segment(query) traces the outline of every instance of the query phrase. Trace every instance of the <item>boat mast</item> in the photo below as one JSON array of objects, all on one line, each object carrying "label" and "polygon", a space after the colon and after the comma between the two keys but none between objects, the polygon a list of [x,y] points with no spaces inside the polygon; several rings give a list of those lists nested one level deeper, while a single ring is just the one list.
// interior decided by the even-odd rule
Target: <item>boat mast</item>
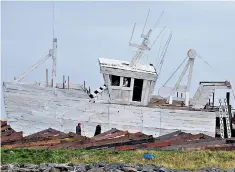
[{"label": "boat mast", "polygon": [[[136,65],[139,61],[141,57],[147,49],[147,51],[150,51],[151,48],[156,41],[156,40],[160,35],[165,28],[160,32],[158,36],[155,40],[151,47],[148,47],[149,43],[150,43],[149,38],[153,30],[153,29],[148,29],[150,30],[146,33],[148,34],[144,34],[145,27],[148,19],[150,10],[149,9],[148,14],[146,18],[143,30],[141,36],[142,39],[143,37],[143,40],[141,44],[140,45],[132,43],[131,43],[135,28],[135,24],[136,25],[135,23],[132,31],[132,34],[129,42],[129,46],[131,46],[137,48],[138,48],[138,49],[135,55],[130,63],[131,68],[132,67],[135,67]],[[159,21],[163,13],[162,11],[162,13],[158,19],[158,20],[154,27],[155,28],[156,25]]]}]

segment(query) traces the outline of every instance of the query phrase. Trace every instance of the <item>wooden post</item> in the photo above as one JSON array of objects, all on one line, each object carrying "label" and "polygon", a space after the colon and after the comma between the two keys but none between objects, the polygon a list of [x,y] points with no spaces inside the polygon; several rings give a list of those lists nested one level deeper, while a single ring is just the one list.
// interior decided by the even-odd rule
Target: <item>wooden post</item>
[{"label": "wooden post", "polygon": [[84,83],[84,90],[86,90],[85,84],[85,80]]},{"label": "wooden post", "polygon": [[211,103],[210,102],[210,98],[209,101],[209,106]]},{"label": "wooden post", "polygon": [[68,84],[68,90],[69,88],[69,75],[68,78],[68,82],[67,80]]},{"label": "wooden post", "polygon": [[53,79],[51,79],[51,87],[53,87]]},{"label": "wooden post", "polygon": [[63,90],[65,87],[65,75],[63,75]]},{"label": "wooden post", "polygon": [[46,69],[46,87],[48,87],[48,69]]},{"label": "wooden post", "polygon": [[228,92],[226,93],[227,105],[230,105],[230,92]]},{"label": "wooden post", "polygon": [[90,86],[89,88],[89,94],[90,92]]}]

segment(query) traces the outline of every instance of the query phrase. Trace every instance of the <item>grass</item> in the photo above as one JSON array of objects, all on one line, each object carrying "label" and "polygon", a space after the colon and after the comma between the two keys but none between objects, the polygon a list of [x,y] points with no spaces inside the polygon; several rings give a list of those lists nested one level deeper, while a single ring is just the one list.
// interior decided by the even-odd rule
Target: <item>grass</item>
[{"label": "grass", "polygon": [[156,156],[155,160],[146,161],[142,159],[142,155],[147,152],[142,150],[132,151],[121,151],[117,152],[109,150],[65,150],[61,149],[57,150],[47,150],[13,149],[1,149],[1,163],[30,163],[34,164],[54,162],[55,163],[66,163],[71,162],[85,164],[93,162],[98,162],[103,161],[112,162],[129,163],[154,164],[159,166],[161,165],[165,167],[176,169],[181,169],[196,170],[202,168],[210,168],[215,167],[224,169],[233,168],[235,167],[235,152],[215,151],[193,151],[189,152],[177,151],[148,151]]}]

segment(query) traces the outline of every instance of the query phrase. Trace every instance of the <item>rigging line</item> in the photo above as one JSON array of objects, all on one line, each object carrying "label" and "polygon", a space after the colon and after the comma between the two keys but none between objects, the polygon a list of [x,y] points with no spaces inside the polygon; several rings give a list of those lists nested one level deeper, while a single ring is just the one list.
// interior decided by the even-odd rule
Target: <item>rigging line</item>
[{"label": "rigging line", "polygon": [[197,56],[205,63],[212,68],[212,66],[206,61],[201,57],[202,56],[198,54]]},{"label": "rigging line", "polygon": [[[162,37],[159,48],[156,60],[156,65],[157,63],[156,68],[157,68],[159,64],[160,61],[159,56],[160,51],[162,47],[161,48],[162,44],[164,35],[163,33]],[[159,62],[158,60],[159,58]]]},{"label": "rigging line", "polygon": [[163,10],[157,21],[153,28],[153,30],[154,30],[160,20],[160,19],[162,16],[164,12]]},{"label": "rigging line", "polygon": [[131,36],[129,43],[131,43],[133,36],[136,24],[135,22],[134,24]]},{"label": "rigging line", "polygon": [[164,51],[169,40],[169,37],[168,39],[165,43],[162,49],[159,60],[157,65],[159,66],[161,63],[163,56]]},{"label": "rigging line", "polygon": [[151,46],[150,49],[152,48],[158,38],[165,29],[167,27],[165,26],[161,31]]},{"label": "rigging line", "polygon": [[168,47],[170,43],[172,35],[172,32],[169,36],[166,46],[164,53],[162,57],[162,59],[160,63],[161,66],[160,67],[159,75],[160,75],[163,64],[164,63],[165,55],[168,49]]},{"label": "rigging line", "polygon": [[149,9],[145,22],[144,27],[142,33],[143,34],[145,29],[148,18],[149,17],[150,9]]},{"label": "rigging line", "polygon": [[183,64],[186,60],[188,57],[188,55],[177,68],[172,74],[169,78],[169,79],[164,83],[163,88],[173,76]]},{"label": "rigging line", "polygon": [[200,54],[197,54],[197,58],[198,57],[212,69],[213,71],[214,72],[220,75],[220,77],[224,79],[225,80],[227,80],[227,78],[225,78],[225,77],[220,74],[222,73],[219,73],[217,68],[212,67],[209,63],[202,58]]}]

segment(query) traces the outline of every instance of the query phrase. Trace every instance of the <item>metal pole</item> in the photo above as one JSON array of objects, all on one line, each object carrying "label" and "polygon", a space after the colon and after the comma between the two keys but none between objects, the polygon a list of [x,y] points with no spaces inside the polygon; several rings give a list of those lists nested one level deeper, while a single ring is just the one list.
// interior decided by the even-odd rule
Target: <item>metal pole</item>
[{"label": "metal pole", "polygon": [[48,87],[48,69],[46,69],[46,87]]},{"label": "metal pole", "polygon": [[65,87],[65,75],[63,75],[63,90]]},{"label": "metal pole", "polygon": [[68,82],[67,80],[68,84],[68,90],[69,88],[69,75],[68,78]]},{"label": "metal pole", "polygon": [[55,89],[56,86],[56,64],[57,58],[56,60],[57,52],[57,38],[53,38],[53,52],[52,57],[53,61],[52,72],[53,84],[52,84]]},{"label": "metal pole", "polygon": [[232,115],[230,101],[230,92],[227,92],[226,95],[227,102],[228,110],[229,120],[230,128],[232,128]]},{"label": "metal pole", "polygon": [[215,96],[215,92],[213,92],[213,99],[212,97],[213,101],[212,106],[214,109],[214,104]]}]

